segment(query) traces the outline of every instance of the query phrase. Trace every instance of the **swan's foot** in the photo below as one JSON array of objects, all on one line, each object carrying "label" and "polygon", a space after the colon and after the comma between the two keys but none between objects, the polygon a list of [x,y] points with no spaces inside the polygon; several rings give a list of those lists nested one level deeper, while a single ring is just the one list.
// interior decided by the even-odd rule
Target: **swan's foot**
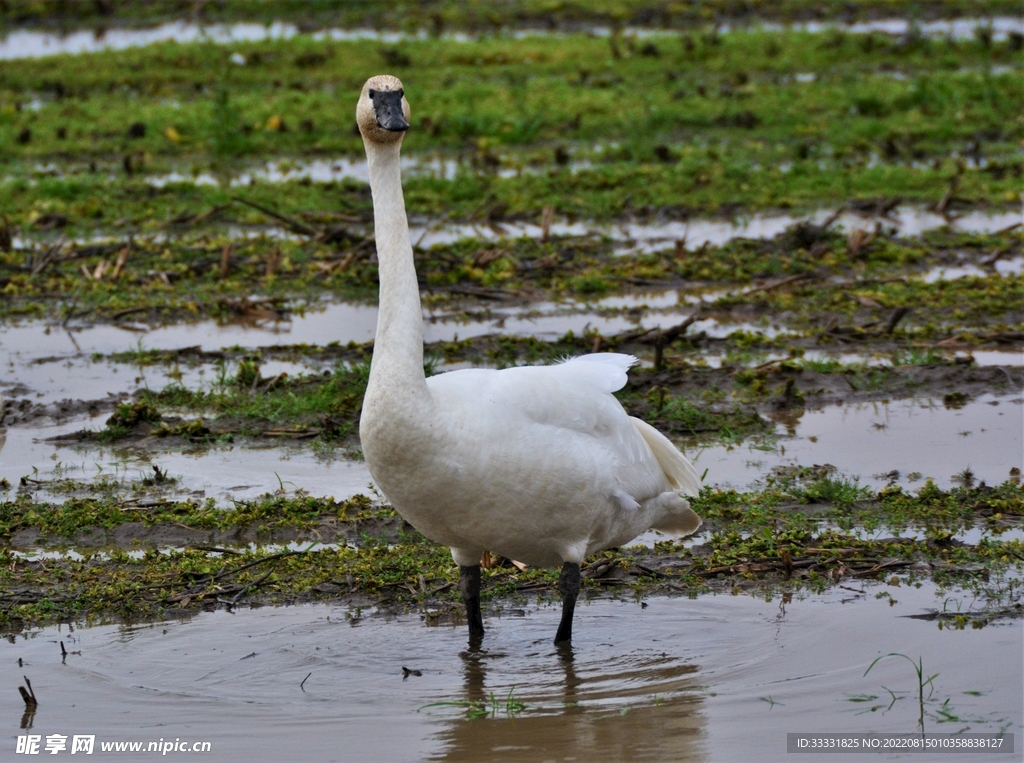
[{"label": "swan's foot", "polygon": [[558,589],[562,596],[563,604],[561,620],[555,638],[555,644],[571,641],[572,625],[576,601],[581,587],[581,575],[579,563],[564,562],[558,584]]},{"label": "swan's foot", "polygon": [[477,640],[484,635],[480,599],[481,575],[481,565],[459,566],[460,574],[460,590],[466,607],[469,632],[471,641]]}]

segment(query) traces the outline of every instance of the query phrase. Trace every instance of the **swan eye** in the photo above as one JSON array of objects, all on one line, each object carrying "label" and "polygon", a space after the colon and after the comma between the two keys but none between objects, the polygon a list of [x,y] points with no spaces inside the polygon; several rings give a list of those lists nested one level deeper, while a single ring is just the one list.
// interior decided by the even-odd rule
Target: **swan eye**
[{"label": "swan eye", "polygon": [[368,92],[368,96],[371,100],[375,98],[377,94],[377,90],[370,89]]}]

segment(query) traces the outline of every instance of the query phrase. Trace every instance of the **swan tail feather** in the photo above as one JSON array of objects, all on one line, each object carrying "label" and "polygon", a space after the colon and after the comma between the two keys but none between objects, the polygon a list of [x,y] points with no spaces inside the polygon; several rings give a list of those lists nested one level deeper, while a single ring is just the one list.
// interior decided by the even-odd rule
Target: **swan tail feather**
[{"label": "swan tail feather", "polygon": [[661,433],[649,424],[635,417],[630,417],[636,428],[651,449],[657,461],[673,489],[678,490],[692,497],[696,497],[699,493],[701,486],[700,478],[691,462]]},{"label": "swan tail feather", "polygon": [[702,523],[702,519],[690,507],[688,501],[676,492],[666,492],[654,499],[657,506],[659,516],[651,528],[678,537],[682,537],[690,535],[697,531]]}]

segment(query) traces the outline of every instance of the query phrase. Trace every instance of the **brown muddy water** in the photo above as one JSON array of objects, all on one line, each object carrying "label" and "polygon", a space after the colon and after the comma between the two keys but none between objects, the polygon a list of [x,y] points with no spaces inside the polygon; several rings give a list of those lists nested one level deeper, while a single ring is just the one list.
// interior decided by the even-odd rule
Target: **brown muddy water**
[{"label": "brown muddy water", "polygon": [[[572,649],[559,651],[549,643],[559,616],[556,606],[530,601],[488,613],[483,648],[470,650],[462,627],[438,625],[419,615],[392,616],[320,605],[215,612],[150,624],[32,630],[2,643],[0,683],[11,688],[28,676],[39,700],[38,712],[26,717],[16,692],[4,692],[5,746],[12,751],[18,734],[95,734],[97,742],[179,740],[211,742],[212,760],[423,761],[784,761],[787,732],[913,732],[920,729],[917,678],[908,661],[890,656],[864,675],[872,660],[894,651],[906,654],[936,677],[924,697],[924,729],[928,732],[1010,732],[1021,745],[1024,668],[1024,627],[1019,621],[959,631],[911,617],[944,605],[933,585],[896,587],[855,583],[825,594],[765,601],[748,595],[580,601]],[[843,760],[932,760],[927,756],[843,755]],[[945,607],[967,609],[972,602],[946,599]],[[480,718],[468,719],[467,704],[480,708]],[[985,759],[1020,760],[1020,752]],[[70,652],[62,661],[60,641]]]}]

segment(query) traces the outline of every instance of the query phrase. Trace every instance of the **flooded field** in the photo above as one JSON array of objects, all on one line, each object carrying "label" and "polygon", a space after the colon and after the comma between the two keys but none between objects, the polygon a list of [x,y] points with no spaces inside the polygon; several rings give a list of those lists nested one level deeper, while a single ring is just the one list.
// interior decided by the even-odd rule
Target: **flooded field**
[{"label": "flooded field", "polygon": [[[290,39],[302,33],[297,25],[280,22],[267,23],[205,24],[174,22],[141,29],[114,29],[76,30],[60,33],[19,30],[0,36],[0,60],[117,50],[170,41],[182,43],[210,42],[222,44]],[[936,38],[971,39],[978,29],[990,29],[995,39],[1004,39],[1011,33],[1024,33],[1024,23],[1020,18],[998,16],[915,23],[919,33]],[[854,33],[877,32],[895,36],[905,35],[915,24],[904,19],[890,18],[844,25],[816,23],[792,24],[788,28],[819,33],[836,29],[845,29]],[[313,38],[338,41],[368,40],[389,43],[428,38],[426,32],[410,35],[373,29],[335,29],[313,31]],[[628,27],[618,33],[645,38],[670,36],[671,31]],[[514,38],[544,36],[551,33],[541,29],[511,30],[510,36]],[[607,37],[611,34],[611,28],[598,26],[585,29],[591,35]],[[449,42],[463,42],[473,39],[465,33],[452,33],[443,38]],[[769,23],[766,28],[779,28]],[[243,58],[237,65],[246,65]]]},{"label": "flooded field", "polygon": [[[691,442],[685,450],[700,472],[707,468],[707,485],[748,488],[774,468],[807,464],[830,464],[865,485],[879,487],[895,482],[913,487],[926,477],[947,488],[966,467],[989,484],[999,484],[1014,467],[1021,467],[1024,448],[1024,396],[986,397],[952,410],[933,398],[848,404],[778,416],[776,426],[756,442],[732,444]],[[47,478],[54,464],[60,464],[61,473],[80,477],[104,473],[131,478],[149,471],[154,464],[180,478],[180,494],[215,498],[220,502],[250,498],[277,490],[284,482],[289,490],[302,489],[316,495],[330,495],[339,500],[365,491],[371,480],[363,462],[332,458],[326,460],[310,447],[241,441],[229,446],[187,447],[174,442],[84,448],[72,442],[55,443],[50,440],[88,428],[101,431],[110,409],[91,418],[76,417],[60,425],[10,429],[0,441],[0,476],[14,482],[24,474]]]},{"label": "flooded field", "polygon": [[[849,213],[835,216],[830,209],[802,215],[756,214],[747,219],[733,220],[698,219],[683,221],[648,222],[634,220],[605,224],[553,220],[545,232],[544,223],[510,222],[483,224],[464,224],[413,220],[410,226],[410,236],[420,249],[456,244],[467,239],[489,242],[555,237],[610,240],[614,252],[619,255],[651,254],[669,248],[692,251],[721,246],[743,239],[772,239],[798,224],[819,225],[827,220],[850,233],[883,225],[895,235],[916,236],[938,230],[979,234],[991,234],[1021,226],[1024,213],[1013,211],[998,213],[973,211],[952,217],[912,207],[901,207],[881,218]],[[120,239],[107,231],[77,237],[72,241],[51,235],[12,238],[12,246],[29,252],[37,247],[70,244],[80,247],[119,245]],[[233,225],[217,230],[218,239],[241,242],[256,239],[302,242],[304,238],[285,227]],[[932,280],[985,274],[984,269],[971,265],[964,268],[938,268],[926,276]],[[1010,260],[997,260],[993,266],[998,274],[1021,274],[1021,257]],[[145,237],[154,245],[176,239],[164,232]]]},{"label": "flooded field", "polygon": [[[0,669],[8,746],[26,734],[96,735],[97,755],[111,742],[210,742],[211,760],[438,761],[784,761],[787,732],[995,734],[1014,744],[994,760],[1019,760],[1024,737],[1024,216],[1019,122],[1024,27],[1013,11],[931,7],[916,21],[851,4],[844,19],[816,16],[797,1],[787,17],[692,19],[676,3],[654,30],[643,2],[615,17],[601,4],[560,15],[526,1],[516,21],[496,6],[486,29],[451,3],[430,20],[417,5],[399,33],[388,8],[271,20],[241,18],[231,0],[186,19],[114,16],[107,28],[52,31],[49,0],[39,2],[28,26],[3,28],[0,49],[0,265]],[[704,524],[682,541],[654,531],[586,558],[572,647],[550,644],[559,618],[558,573],[486,553],[481,572],[485,640],[470,643],[453,556],[403,520],[371,481],[358,433],[377,321],[378,265],[368,168],[350,110],[361,83],[381,68],[402,76],[414,111],[401,163],[423,310],[425,373],[547,363],[606,350],[639,358],[618,398],[627,413],[652,423],[690,457],[704,486],[691,503]],[[886,754],[869,759],[953,760],[959,757]]]},{"label": "flooded field", "polygon": [[[890,657],[865,676],[865,666],[890,651],[906,652],[937,677],[925,704],[925,731],[971,730],[1020,734],[1023,634],[1018,624],[960,631],[937,630],[934,623],[908,618],[934,607],[934,590],[855,584],[827,595],[765,601],[747,596],[592,600],[578,609],[579,639],[560,652],[547,642],[558,611],[528,600],[511,604],[490,617],[486,647],[468,651],[461,629],[431,625],[415,614],[386,617],[326,605],[205,614],[151,624],[32,630],[3,645],[3,679],[9,686],[29,672],[41,707],[27,722],[35,733],[90,733],[99,741],[176,739],[211,741],[216,760],[243,761],[257,757],[288,757],[296,747],[323,761],[507,760],[540,761],[599,757],[611,761],[786,760],[786,731],[904,732],[918,724],[917,678],[907,661]],[[12,705],[8,735],[14,735],[16,712]],[[72,652],[62,662],[59,640]],[[992,758],[1018,760],[1018,752]]]}]

